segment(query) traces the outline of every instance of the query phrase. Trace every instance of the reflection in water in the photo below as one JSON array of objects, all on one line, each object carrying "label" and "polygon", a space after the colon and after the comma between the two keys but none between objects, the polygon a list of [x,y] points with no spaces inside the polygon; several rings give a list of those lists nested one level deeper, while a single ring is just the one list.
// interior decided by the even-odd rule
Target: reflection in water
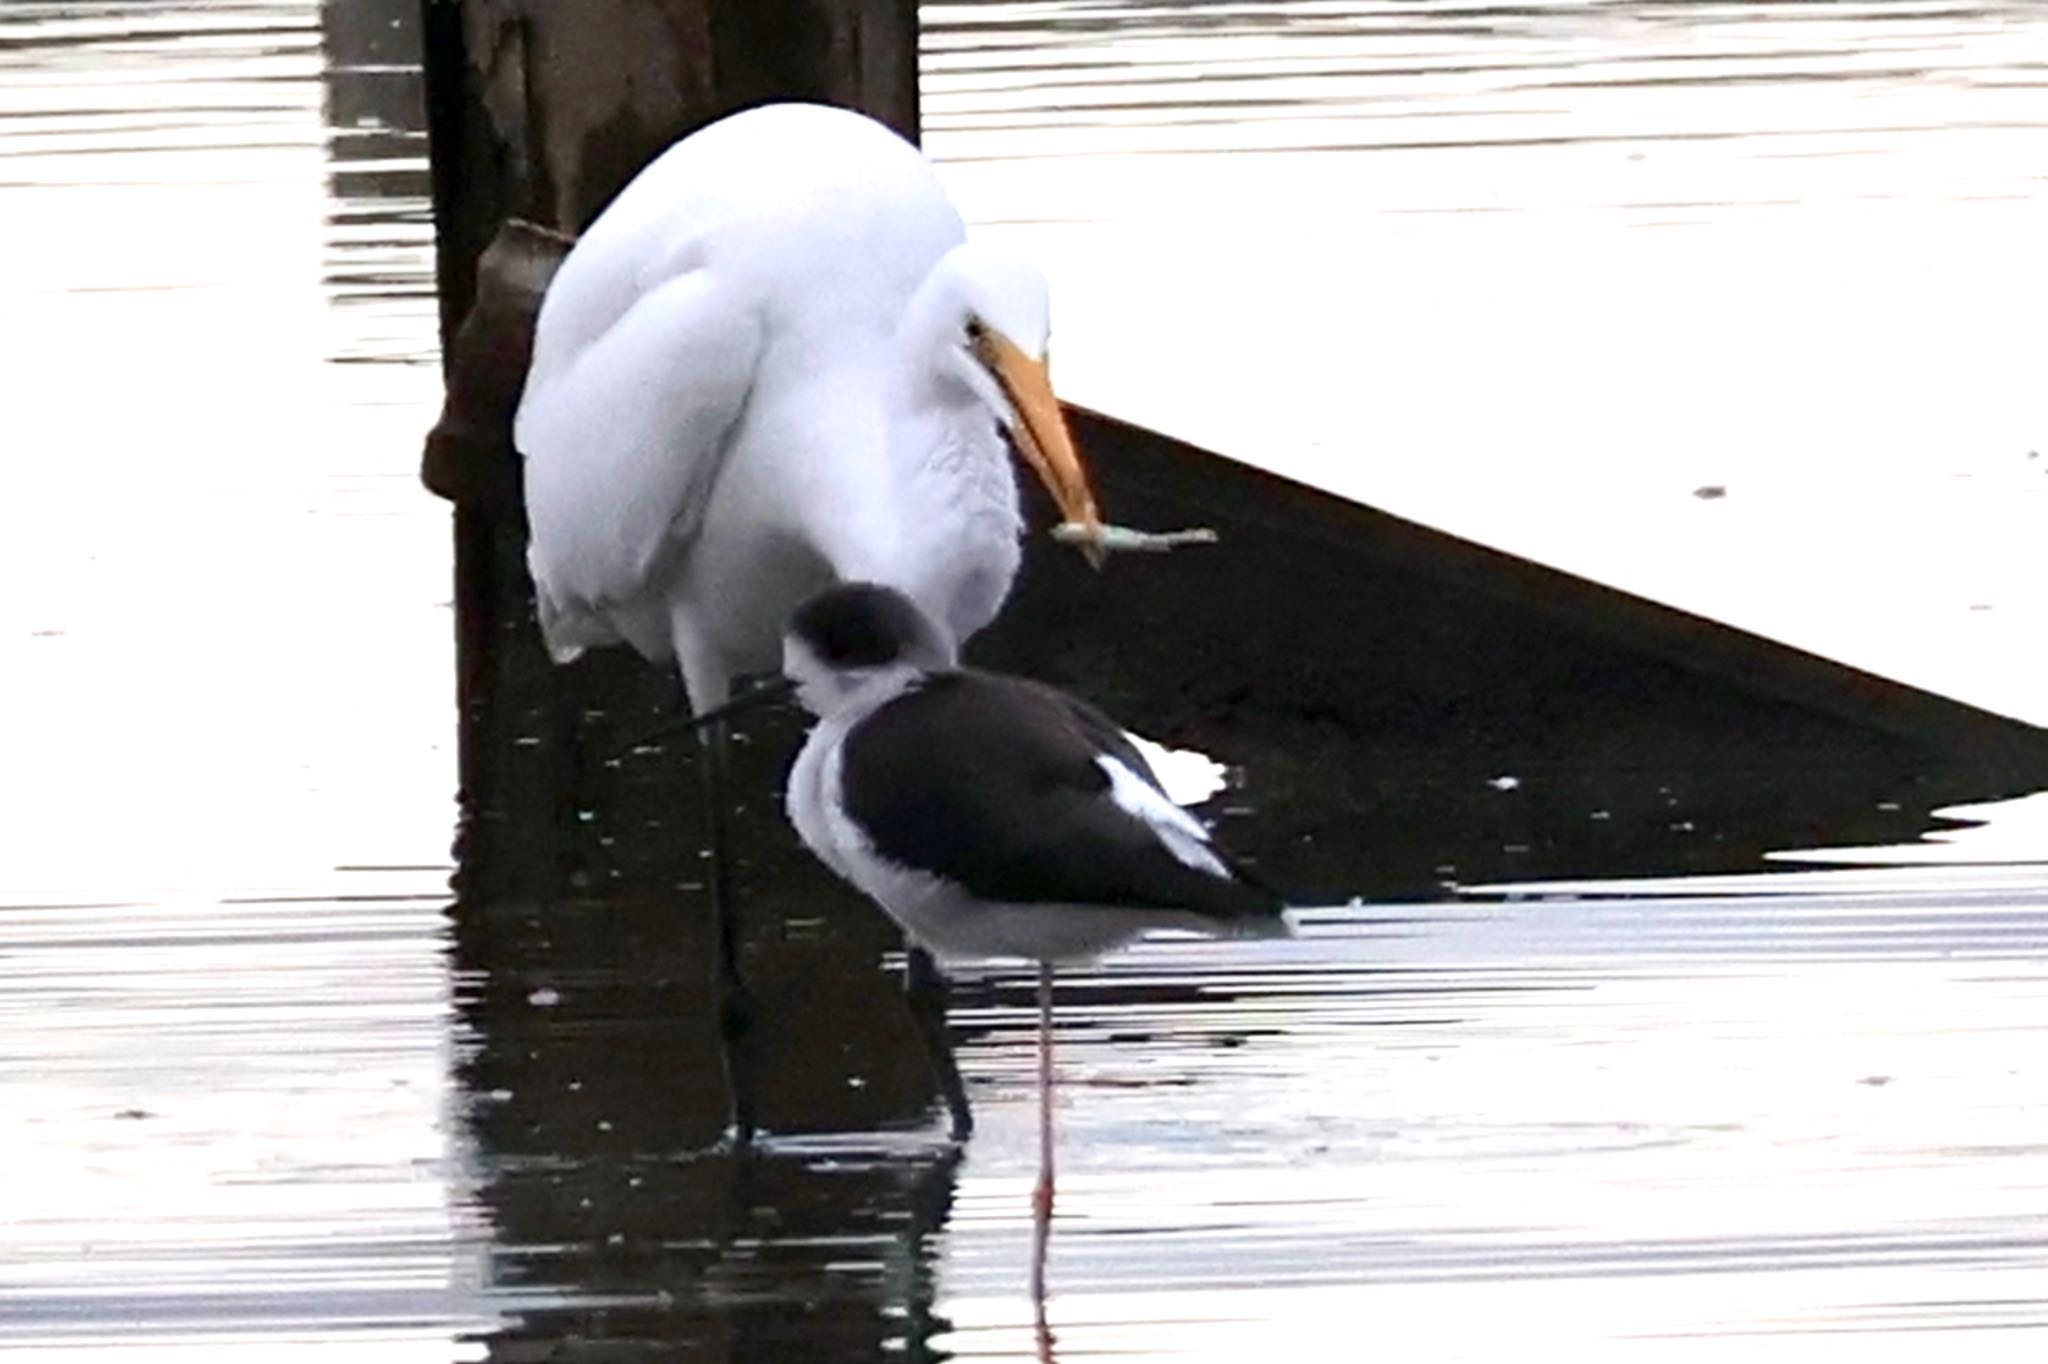
[{"label": "reflection in water", "polygon": [[390,892],[404,877],[361,878],[350,900],[286,897],[100,904],[26,904],[11,895],[0,912],[0,1166],[6,1169],[5,1221],[0,1221],[0,1351],[48,1351],[69,1358],[154,1360],[203,1340],[208,1357],[260,1361],[294,1357],[305,1340],[353,1341],[401,1362],[449,1360],[454,1333],[477,1314],[450,1271],[454,1233],[442,1178],[448,977],[437,947],[433,901]]},{"label": "reflection in water", "polygon": [[[444,1166],[449,981],[441,932],[448,816],[444,513],[420,501],[405,455],[435,386],[430,366],[329,366],[336,350],[361,350],[323,285],[323,35],[311,3],[0,5],[0,309],[1,435],[11,483],[0,503],[0,675],[5,675],[7,777],[0,788],[0,1163],[8,1171],[0,1238],[0,1349],[153,1360],[181,1350],[266,1363],[339,1346],[394,1360],[447,1361],[478,1312],[461,1278]],[[430,313],[411,319],[412,353],[431,353]]]},{"label": "reflection in water", "polygon": [[[880,1133],[869,1120],[865,1136],[766,1136],[746,1154],[716,1144],[727,1111],[706,945],[689,931],[705,918],[669,903],[625,899],[535,907],[462,903],[454,909],[457,961],[481,964],[457,980],[459,1081],[474,1198],[489,1222],[489,1295],[514,1316],[484,1336],[492,1359],[610,1360],[639,1351],[739,1361],[790,1357],[875,1358],[888,1351],[923,1360],[934,1330],[934,1243],[951,1210],[959,1155],[936,1128]],[[859,956],[808,960],[818,995],[842,995]],[[839,1086],[857,1091],[887,1087],[886,1077],[853,1076]],[[829,1095],[809,1115],[829,1122]]]},{"label": "reflection in water", "polygon": [[[2026,1359],[2048,1317],[2041,1157],[2048,1152],[2048,1114],[2030,1099],[2044,1078],[2031,1035],[2044,975],[2044,882],[2036,870],[1909,876],[1880,871],[1652,885],[1594,901],[1527,887],[1473,903],[1315,912],[1294,943],[1154,942],[1062,984],[1062,1217],[1053,1245],[1053,1327],[1074,1357],[1123,1350],[1146,1359],[1319,1358],[1362,1327],[1405,1360],[1497,1358],[1531,1339],[1591,1360],[1718,1358],[1733,1348],[1768,1359],[1829,1360],[1848,1331],[1863,1358],[1922,1359],[1930,1332],[1967,1331],[1972,1358]],[[967,1163],[939,1284],[959,1357],[1028,1359],[1033,1348],[1012,1275],[1029,1231],[1017,1212],[1034,1160],[1026,972],[992,976],[1009,1045],[964,1054],[985,1118]]]},{"label": "reflection in water", "polygon": [[[412,0],[6,6],[0,19],[0,216],[9,224],[1,445],[26,452],[0,513],[10,781],[0,784],[0,1161],[11,1173],[0,1251],[0,1346],[120,1358],[609,1359],[1030,1358],[1028,1190],[1035,1162],[1029,974],[991,969],[964,982],[960,1023],[983,1128],[957,1157],[920,1123],[921,1080],[868,1065],[908,1036],[881,926],[812,884],[764,882],[747,914],[774,995],[823,1001],[828,1037],[788,1030],[766,1042],[785,1131],[809,1120],[861,1134],[779,1136],[745,1161],[703,1147],[721,1079],[688,908],[650,887],[688,880],[688,851],[669,847],[617,897],[584,878],[542,903],[478,882],[444,913],[450,776],[446,516],[412,481],[418,438],[437,400],[416,96],[405,73]],[[1503,887],[1463,902],[1320,911],[1297,944],[1154,943],[1061,983],[1063,1213],[1052,1248],[1053,1320],[1067,1358],[1319,1358],[1362,1331],[1404,1361],[1504,1355],[1537,1338],[1588,1359],[1834,1359],[1848,1335],[1861,1358],[2033,1359],[2048,1316],[2041,1051],[2046,887],[2026,869],[1935,869],[1636,886],[1628,896]],[[1526,271],[1525,252],[1492,264],[1470,223],[1521,210],[1538,245],[1557,246],[1599,214],[1713,226],[1739,261],[1811,236],[1781,201],[1880,202],[1929,219],[1978,203],[1994,246],[2011,235],[1994,196],[2033,192],[2039,72],[2010,54],[2040,31],[2032,6],[1869,4],[1852,5],[933,6],[932,141],[985,218],[1074,217],[1032,165],[1082,183],[1097,217],[1171,198],[1191,182],[1116,160],[1118,148],[1227,150],[1252,207],[1283,182],[1258,145],[1314,144],[1295,117],[1336,107],[1390,145],[1369,176],[1287,172],[1465,260],[1475,294]],[[1466,353],[1444,419],[1485,403],[1550,424],[1542,387],[1502,356],[1485,306],[1447,317],[1389,275],[1350,364],[1379,378],[1393,348]],[[1470,829],[1459,802],[1383,792],[1418,876],[1462,837],[1495,849],[1468,874],[1515,874],[1505,844],[1592,819],[1572,787],[1526,771]],[[1063,292],[1062,367],[1098,376],[1128,320],[1089,314],[1130,295]],[[1800,826],[1785,842],[1912,835],[1911,789],[1854,828]],[[603,871],[607,820],[570,813],[573,874]],[[1846,321],[1860,356],[1895,339],[1883,291]],[[1936,425],[1981,436],[2005,389],[1949,404]],[[1193,366],[1167,371],[1176,404],[1234,393]],[[1956,393],[1953,364],[1915,350],[1930,391]],[[1588,193],[1595,164],[1643,186],[1626,196]],[[1603,841],[1580,833],[1575,869],[1599,874]],[[2002,296],[2025,300],[2033,268],[2018,258]],[[760,752],[757,799],[773,789],[778,757]],[[1718,161],[1734,132],[1767,152]],[[1132,367],[1129,413],[1155,397]],[[1924,303],[1916,271],[1886,285]]]},{"label": "reflection in water", "polygon": [[[2027,39],[2039,17],[2025,0],[1980,4],[1877,0],[1798,6],[1619,3],[1469,4],[1450,10],[1349,0],[1313,5],[1232,6],[1175,0],[1109,5],[1053,0],[995,3],[925,5],[925,129],[969,157],[1344,150],[1743,137],[1790,140],[1820,132],[1890,151],[1903,133],[2035,126],[2025,92],[2039,87]],[[1878,116],[1849,117],[1833,100],[1835,82],[1894,84]],[[1903,83],[1929,78],[1948,86],[1919,95]],[[1642,92],[1676,96],[1687,103],[1645,104]],[[1954,102],[1958,87],[1993,100]],[[1807,183],[1810,191],[1839,194],[1845,186]],[[1749,200],[1701,200],[1720,209]]]},{"label": "reflection in water", "polygon": [[322,0],[321,16],[325,53],[323,86],[328,145],[328,248],[323,277],[331,305],[350,316],[348,335],[331,359],[436,364],[439,350],[431,330],[423,332],[419,320],[434,315],[433,228],[426,160],[426,126],[419,72],[418,6],[389,0]]}]

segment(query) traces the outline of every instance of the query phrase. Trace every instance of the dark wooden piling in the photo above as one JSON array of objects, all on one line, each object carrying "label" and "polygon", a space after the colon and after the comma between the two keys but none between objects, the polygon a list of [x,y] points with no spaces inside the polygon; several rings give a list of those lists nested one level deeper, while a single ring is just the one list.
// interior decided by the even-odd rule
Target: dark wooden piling
[{"label": "dark wooden piling", "polygon": [[[813,99],[858,107],[913,134],[916,120],[916,12],[909,0],[438,0],[423,9],[441,303],[451,396],[428,443],[422,474],[429,488],[455,501],[465,872],[474,890],[557,895],[611,876],[618,831],[592,832],[591,811],[603,811],[617,771],[583,769],[671,712],[674,687],[634,660],[611,654],[559,672],[539,658],[523,561],[524,529],[509,422],[522,386],[533,312],[563,246],[644,163],[679,136],[732,110],[773,99]],[[694,876],[690,839],[674,837],[619,855],[657,884]],[[661,764],[641,798],[688,826],[693,801],[675,764]]]},{"label": "dark wooden piling", "polygon": [[[458,837],[458,957],[481,981],[464,1006],[486,1045],[471,1067],[520,1101],[489,1116],[488,1146],[514,1154],[562,1123],[603,1123],[623,1150],[702,1146],[726,1121],[704,901],[697,748],[685,737],[636,748],[632,741],[679,713],[678,683],[625,651],[600,651],[561,669],[546,659],[533,624],[517,459],[509,439],[540,295],[568,242],[648,159],[681,135],[723,114],[770,99],[813,99],[858,107],[912,134],[916,124],[915,5],[903,0],[427,0],[422,13],[448,402],[426,445],[423,480],[455,504],[461,822]],[[734,827],[745,970],[759,1001],[760,1120],[772,1130],[863,1127],[917,1116],[931,1093],[915,1034],[893,985],[874,965],[897,940],[892,928],[786,843],[775,792],[796,731],[793,717],[769,717],[737,738]]]}]

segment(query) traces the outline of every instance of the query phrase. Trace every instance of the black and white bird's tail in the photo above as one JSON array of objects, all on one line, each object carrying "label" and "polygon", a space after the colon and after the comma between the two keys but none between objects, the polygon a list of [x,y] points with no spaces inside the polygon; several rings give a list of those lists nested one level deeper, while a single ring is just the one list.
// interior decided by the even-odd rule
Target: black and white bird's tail
[{"label": "black and white bird's tail", "polygon": [[1107,784],[1106,794],[1112,804],[1144,828],[1174,863],[1172,900],[1199,922],[1205,934],[1229,938],[1270,938],[1293,936],[1284,898],[1215,845],[1209,828],[1172,799],[1145,756],[1122,731],[1083,704],[1064,697],[1076,718],[1104,748],[1094,759]]},{"label": "black and white bird's tail", "polygon": [[1215,897],[1198,915],[1210,936],[1229,939],[1273,939],[1294,937],[1295,927],[1288,906],[1278,892],[1249,872],[1240,864],[1218,855],[1231,885],[1225,895]]}]

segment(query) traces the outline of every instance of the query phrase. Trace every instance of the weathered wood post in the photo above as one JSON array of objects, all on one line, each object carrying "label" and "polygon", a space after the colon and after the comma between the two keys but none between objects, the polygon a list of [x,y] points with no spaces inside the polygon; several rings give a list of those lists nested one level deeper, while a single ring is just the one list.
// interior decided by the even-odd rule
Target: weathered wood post
[{"label": "weathered wood post", "polygon": [[[506,1009],[523,1008],[520,984],[554,990],[564,1011],[578,1001],[543,978],[611,962],[623,975],[599,992],[612,998],[606,1026],[658,1029],[629,1043],[645,1050],[654,1088],[633,1101],[652,1144],[702,1141],[724,1123],[701,859],[703,822],[696,746],[687,736],[635,747],[633,740],[678,713],[679,685],[625,650],[598,651],[564,669],[546,659],[534,630],[512,422],[529,354],[531,317],[567,243],[647,161],[678,137],[725,113],[774,99],[810,99],[861,108],[914,136],[918,106],[914,0],[424,0],[422,11],[448,404],[425,449],[424,482],[454,502],[460,729],[459,934],[507,984]],[[861,1126],[917,1113],[929,1080],[894,985],[872,968],[894,932],[799,853],[773,805],[780,765],[794,745],[793,722],[769,717],[742,739],[736,759],[734,842],[745,963],[763,1017],[755,1036],[762,1121],[771,1128]],[[631,1024],[616,1013],[638,982],[655,993]],[[608,1112],[603,1119],[627,1141],[632,1118]],[[563,1076],[595,1058],[564,1059]]]},{"label": "weathered wood post", "polygon": [[[553,794],[578,810],[575,774],[560,770],[575,746],[528,741],[509,756],[484,736],[502,731],[493,712],[509,707],[571,725],[600,696],[610,711],[666,708],[670,690],[628,660],[608,660],[565,679],[525,661],[532,648],[522,556],[524,537],[509,419],[523,381],[529,317],[564,242],[590,221],[643,164],[679,136],[729,111],[775,98],[814,99],[862,108],[914,137],[916,120],[916,12],[909,0],[427,0],[425,33],[443,330],[450,362],[450,408],[428,442],[424,473],[427,485],[456,502],[464,794],[533,802]],[[574,860],[538,834],[558,824],[527,805],[495,810],[492,801],[469,810],[467,872],[531,891],[574,885]],[[551,781],[495,780],[476,764],[522,758],[553,765]],[[501,814],[520,827],[504,848],[484,848]],[[542,229],[500,235],[512,217]],[[458,335],[474,304],[481,304],[468,336]]]}]

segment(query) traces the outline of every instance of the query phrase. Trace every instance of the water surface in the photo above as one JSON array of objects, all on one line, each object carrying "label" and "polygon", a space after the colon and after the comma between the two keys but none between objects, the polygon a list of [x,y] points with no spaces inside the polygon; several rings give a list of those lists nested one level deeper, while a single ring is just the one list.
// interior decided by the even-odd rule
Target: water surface
[{"label": "water surface", "polygon": [[[410,3],[186,3],[0,8],[0,286],[13,496],[0,501],[0,668],[10,680],[0,866],[0,1349],[96,1358],[689,1359],[1031,1357],[1023,1268],[1033,1159],[1028,980],[1001,969],[962,982],[962,1055],[983,1128],[957,1156],[928,1127],[779,1134],[746,1160],[704,1146],[716,1086],[698,931],[665,902],[447,903],[453,770],[447,511],[416,486],[417,441],[439,399]],[[1508,508],[1612,507],[1619,532],[1641,524],[1629,487],[1676,490],[1685,516],[1730,510],[1763,478],[1846,579],[1877,572],[1822,532],[1865,506],[1844,469],[1923,496],[1893,574],[1800,620],[1879,609],[1920,655],[1963,657],[1940,593],[1996,585],[1997,621],[2040,579],[1917,537],[1953,512],[1988,557],[2039,498],[1996,458],[2031,419],[2013,396],[2040,343],[2009,320],[2038,301],[2039,19],[2027,5],[1082,5],[931,6],[929,143],[972,216],[1044,256],[1060,278],[1060,367],[1079,397],[1233,449],[1252,428],[1282,465],[1326,441],[1352,455],[1324,481],[1426,501],[1429,469],[1460,470],[1459,530]],[[1169,1360],[1328,1355],[1333,1332],[1416,1360],[1547,1344],[1601,1359],[1835,1358],[2035,1357],[2048,1315],[2048,1120],[2035,1029],[2048,990],[2042,842],[2020,823],[1917,850],[1925,866],[1751,879],[1470,889],[1460,900],[1318,909],[1292,944],[1149,943],[1061,987],[1063,1198],[1051,1265],[1060,1353]],[[768,906],[756,927],[812,948],[818,996],[880,1008],[886,935],[810,903]],[[814,1116],[856,1110],[906,1077],[856,1050],[819,1055]],[[1810,477],[1740,424],[1760,411],[1839,436]],[[1641,430],[1661,453],[1632,484],[1618,452]],[[1615,477],[1612,502],[1583,495],[1585,470]],[[1914,429],[1948,462],[1915,464]]]}]

